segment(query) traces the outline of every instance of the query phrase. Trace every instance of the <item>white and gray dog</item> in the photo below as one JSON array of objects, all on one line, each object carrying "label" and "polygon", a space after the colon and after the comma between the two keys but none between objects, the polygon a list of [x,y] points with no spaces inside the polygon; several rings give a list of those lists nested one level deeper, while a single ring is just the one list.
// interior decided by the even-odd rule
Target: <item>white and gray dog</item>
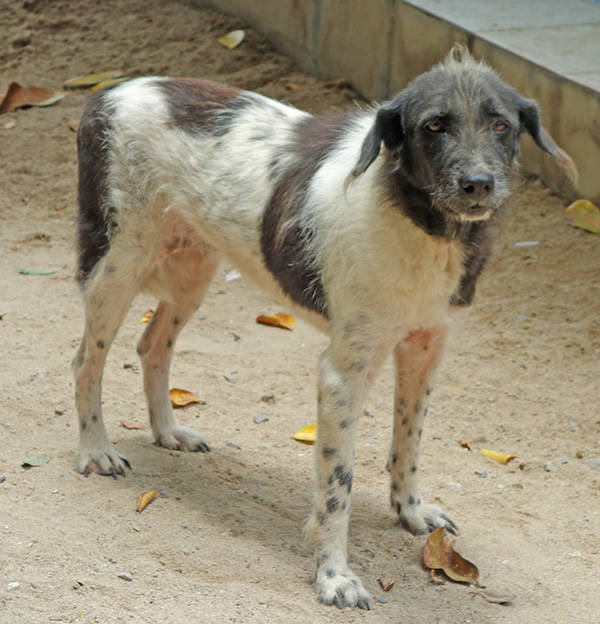
[{"label": "white and gray dog", "polygon": [[369,594],[348,566],[346,552],[356,431],[365,396],[381,364],[391,352],[396,366],[393,436],[388,464],[391,475],[391,501],[402,527],[416,535],[442,526],[455,533],[456,526],[443,510],[422,500],[417,483],[418,448],[434,372],[444,348],[450,304],[470,304],[476,281],[489,254],[493,229],[506,202],[523,131],[573,175],[574,164],[541,127],[538,106],[509,87],[487,66],[474,60],[464,49],[453,49],[444,62],[417,78],[390,101],[370,111],[359,110],[315,117],[257,94],[201,80],[151,77],[132,80],[90,96],[79,127],[79,280],[85,304],[85,333],[73,363],[80,430],[78,471],[124,476],[128,461],[109,441],[101,413],[101,381],[107,352],[137,292],[147,290],[161,300],[139,343],[150,422],[157,445],[184,451],[209,451],[204,436],[174,420],[168,394],[169,369],[176,338],[202,301],[222,256],[295,313],[329,334],[331,342],[320,358],[314,508],[311,524],[317,545],[316,592],[321,603],[369,609]]}]

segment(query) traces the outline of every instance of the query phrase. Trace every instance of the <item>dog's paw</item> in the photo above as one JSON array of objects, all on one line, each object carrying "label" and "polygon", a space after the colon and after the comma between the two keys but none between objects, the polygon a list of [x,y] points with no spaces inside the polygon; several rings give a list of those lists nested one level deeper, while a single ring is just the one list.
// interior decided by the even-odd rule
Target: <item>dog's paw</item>
[{"label": "dog's paw", "polygon": [[394,502],[398,517],[398,522],[403,528],[414,535],[417,535],[429,533],[440,527],[444,527],[450,532],[454,534],[458,533],[458,528],[448,515],[437,505],[420,503],[420,499],[412,503],[412,497],[409,497],[409,501],[404,504],[398,501]]},{"label": "dog's paw", "polygon": [[159,433],[155,433],[155,442],[159,445],[172,450],[176,450],[193,452],[197,451],[209,453],[210,449],[203,436],[194,429],[180,425],[175,425],[164,430]]},{"label": "dog's paw", "polygon": [[340,609],[347,607],[353,608],[358,607],[365,610],[370,610],[370,596],[363,586],[359,578],[351,571],[347,568],[339,569],[323,567],[316,573],[315,586],[318,600],[322,603],[328,605],[334,605]]},{"label": "dog's paw", "polygon": [[125,477],[126,473],[125,467],[131,470],[130,462],[118,451],[114,445],[107,441],[97,446],[91,447],[80,447],[77,469],[80,473],[87,477],[90,473],[96,472],[99,474],[112,476],[115,480],[119,474]]}]

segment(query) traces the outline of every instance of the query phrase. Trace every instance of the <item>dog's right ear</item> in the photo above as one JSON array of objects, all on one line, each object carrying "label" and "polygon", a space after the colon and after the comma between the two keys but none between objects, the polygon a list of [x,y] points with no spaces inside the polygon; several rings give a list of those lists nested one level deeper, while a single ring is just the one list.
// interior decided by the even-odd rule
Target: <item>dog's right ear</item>
[{"label": "dog's right ear", "polygon": [[391,151],[396,150],[402,143],[404,136],[402,125],[402,120],[403,102],[399,97],[381,106],[377,112],[375,121],[365,138],[362,145],[360,156],[349,177],[349,181],[363,174],[376,158],[380,151],[382,141],[387,149]]}]

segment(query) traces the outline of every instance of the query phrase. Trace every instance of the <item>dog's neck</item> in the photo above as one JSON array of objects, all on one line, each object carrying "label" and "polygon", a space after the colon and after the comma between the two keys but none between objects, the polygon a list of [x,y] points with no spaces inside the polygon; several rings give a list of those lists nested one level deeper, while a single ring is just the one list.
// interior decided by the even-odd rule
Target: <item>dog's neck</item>
[{"label": "dog's neck", "polygon": [[385,168],[382,172],[384,179],[384,185],[388,190],[389,197],[399,210],[417,226],[431,236],[444,238],[449,241],[468,237],[468,233],[471,228],[471,222],[461,222],[451,218],[433,205],[429,194],[413,184],[403,172],[397,169],[389,169]]}]

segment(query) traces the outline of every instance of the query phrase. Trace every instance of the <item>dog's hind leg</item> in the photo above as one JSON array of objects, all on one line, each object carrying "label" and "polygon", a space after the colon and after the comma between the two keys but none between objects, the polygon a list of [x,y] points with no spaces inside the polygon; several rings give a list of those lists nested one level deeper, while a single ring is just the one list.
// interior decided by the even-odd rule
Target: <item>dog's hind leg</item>
[{"label": "dog's hind leg", "polygon": [[388,466],[391,473],[391,504],[396,510],[400,524],[408,531],[414,534],[426,533],[443,526],[454,534],[458,528],[439,506],[423,503],[418,488],[418,455],[423,423],[431,390],[431,379],[442,355],[448,330],[445,326],[414,332],[408,335],[394,350],[396,373],[393,437]]},{"label": "dog's hind leg", "polygon": [[75,397],[79,420],[79,456],[77,470],[86,475],[90,472],[112,475],[125,474],[125,467],[130,467],[129,462],[109,441],[102,417],[101,398],[102,375],[108,351],[139,287],[141,280],[140,267],[144,266],[144,259],[134,251],[126,237],[116,235],[104,257],[100,259],[82,284],[85,313],[85,330],[79,349],[72,363],[75,379]]},{"label": "dog's hind leg", "polygon": [[168,287],[173,303],[161,301],[138,344],[138,353],[141,358],[144,377],[144,387],[147,400],[150,422],[156,443],[167,448],[186,451],[208,451],[209,447],[202,436],[193,429],[178,424],[174,418],[169,396],[169,370],[176,339],[178,335],[200,304],[218,265],[219,258],[215,251],[207,247],[197,247],[179,251],[167,257],[159,268],[161,281]]}]

